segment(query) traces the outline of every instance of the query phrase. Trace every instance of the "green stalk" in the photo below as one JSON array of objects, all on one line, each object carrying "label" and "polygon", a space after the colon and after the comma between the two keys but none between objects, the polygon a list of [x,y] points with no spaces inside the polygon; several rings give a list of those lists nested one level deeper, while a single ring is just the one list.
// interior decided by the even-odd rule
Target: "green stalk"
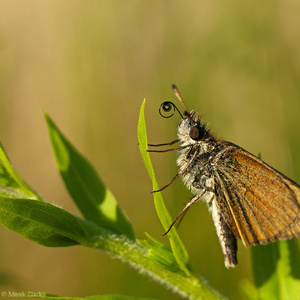
[{"label": "green stalk", "polygon": [[205,281],[196,277],[193,275],[185,275],[184,271],[176,272],[172,272],[172,271],[162,267],[159,263],[149,258],[148,252],[136,242],[134,242],[122,236],[109,234],[105,237],[103,235],[95,240],[93,247],[107,252],[128,263],[140,272],[146,274],[154,280],[164,285],[165,285],[176,293],[191,299],[224,299],[220,294],[207,285]]}]

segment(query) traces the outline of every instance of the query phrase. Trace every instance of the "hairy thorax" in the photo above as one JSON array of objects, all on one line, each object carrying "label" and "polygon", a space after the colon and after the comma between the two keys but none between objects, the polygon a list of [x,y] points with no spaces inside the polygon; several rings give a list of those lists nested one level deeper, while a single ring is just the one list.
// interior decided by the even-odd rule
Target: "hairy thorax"
[{"label": "hairy thorax", "polygon": [[[206,193],[202,196],[208,204],[211,200],[212,201],[214,193],[214,185],[213,166],[214,168],[213,160],[213,156],[214,150],[216,146],[216,142],[212,141],[210,137],[208,140],[195,141],[189,137],[189,133],[190,127],[189,120],[183,119],[178,128],[178,137],[180,141],[182,146],[190,146],[179,151],[179,155],[177,159],[177,163],[180,169],[180,172],[186,169],[186,170],[182,176],[182,179],[185,185],[190,189],[193,194],[201,194],[205,189]],[[189,166],[189,164],[196,152],[196,156],[193,161]]]}]

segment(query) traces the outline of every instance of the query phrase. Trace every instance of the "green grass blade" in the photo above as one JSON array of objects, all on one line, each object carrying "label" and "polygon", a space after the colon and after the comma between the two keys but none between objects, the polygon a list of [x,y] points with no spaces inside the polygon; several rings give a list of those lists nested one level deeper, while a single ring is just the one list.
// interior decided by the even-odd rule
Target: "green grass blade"
[{"label": "green grass blade", "polygon": [[[155,176],[154,171],[150,158],[148,151],[147,153],[148,146],[144,113],[145,101],[144,99],[141,107],[138,125],[138,135],[140,151],[145,165],[152,181],[153,186],[153,190],[159,189],[157,181]],[[189,258],[186,250],[174,226],[168,234],[169,239],[172,250],[177,262],[180,267],[186,274],[190,274],[189,265]],[[155,206],[158,216],[165,231],[167,230],[172,222],[172,219],[165,205],[164,201],[160,192],[153,193]]]},{"label": "green grass blade", "polygon": [[254,247],[252,247],[252,257],[254,278],[256,287],[258,291],[259,299],[264,300],[280,300],[299,299],[300,295],[300,262],[299,251],[296,238],[291,240],[282,241]]},{"label": "green grass blade", "polygon": [[134,239],[134,232],[130,222],[118,205],[116,200],[110,191],[105,186],[92,166],[74,147],[63,135],[51,119],[46,115],[50,137],[56,160],[58,168],[63,179],[66,187],[69,193],[85,218],[86,220],[91,221],[97,225],[111,230],[119,234],[125,234],[129,239]]}]

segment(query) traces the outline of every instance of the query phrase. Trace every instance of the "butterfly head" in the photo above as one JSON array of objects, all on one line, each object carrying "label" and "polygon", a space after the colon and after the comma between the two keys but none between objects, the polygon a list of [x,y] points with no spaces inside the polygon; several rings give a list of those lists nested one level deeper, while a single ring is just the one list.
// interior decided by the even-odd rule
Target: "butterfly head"
[{"label": "butterfly head", "polygon": [[210,137],[209,129],[207,127],[201,120],[199,115],[194,111],[189,111],[184,103],[177,87],[173,84],[172,88],[175,94],[185,109],[184,115],[181,113],[174,103],[167,101],[162,103],[160,107],[160,113],[163,117],[168,118],[174,115],[175,111],[177,111],[181,117],[181,120],[178,126],[178,137],[181,142],[185,144],[195,144],[200,142]]},{"label": "butterfly head", "polygon": [[193,144],[201,142],[201,141],[206,139],[210,136],[209,131],[206,125],[201,122],[199,115],[193,111],[189,112],[185,111],[184,116],[178,126],[178,137],[181,142],[189,144]]}]

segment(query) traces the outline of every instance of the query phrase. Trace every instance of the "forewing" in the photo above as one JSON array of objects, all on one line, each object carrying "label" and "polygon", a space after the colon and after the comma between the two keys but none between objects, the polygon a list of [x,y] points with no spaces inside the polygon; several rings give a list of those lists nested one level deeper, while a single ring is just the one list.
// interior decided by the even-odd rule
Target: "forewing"
[{"label": "forewing", "polygon": [[217,201],[220,207],[224,212],[225,218],[237,237],[241,238],[245,246],[265,243],[277,240],[291,238],[300,234],[300,187],[285,176],[246,151],[235,145],[229,144],[226,151],[215,160],[216,191]]}]

